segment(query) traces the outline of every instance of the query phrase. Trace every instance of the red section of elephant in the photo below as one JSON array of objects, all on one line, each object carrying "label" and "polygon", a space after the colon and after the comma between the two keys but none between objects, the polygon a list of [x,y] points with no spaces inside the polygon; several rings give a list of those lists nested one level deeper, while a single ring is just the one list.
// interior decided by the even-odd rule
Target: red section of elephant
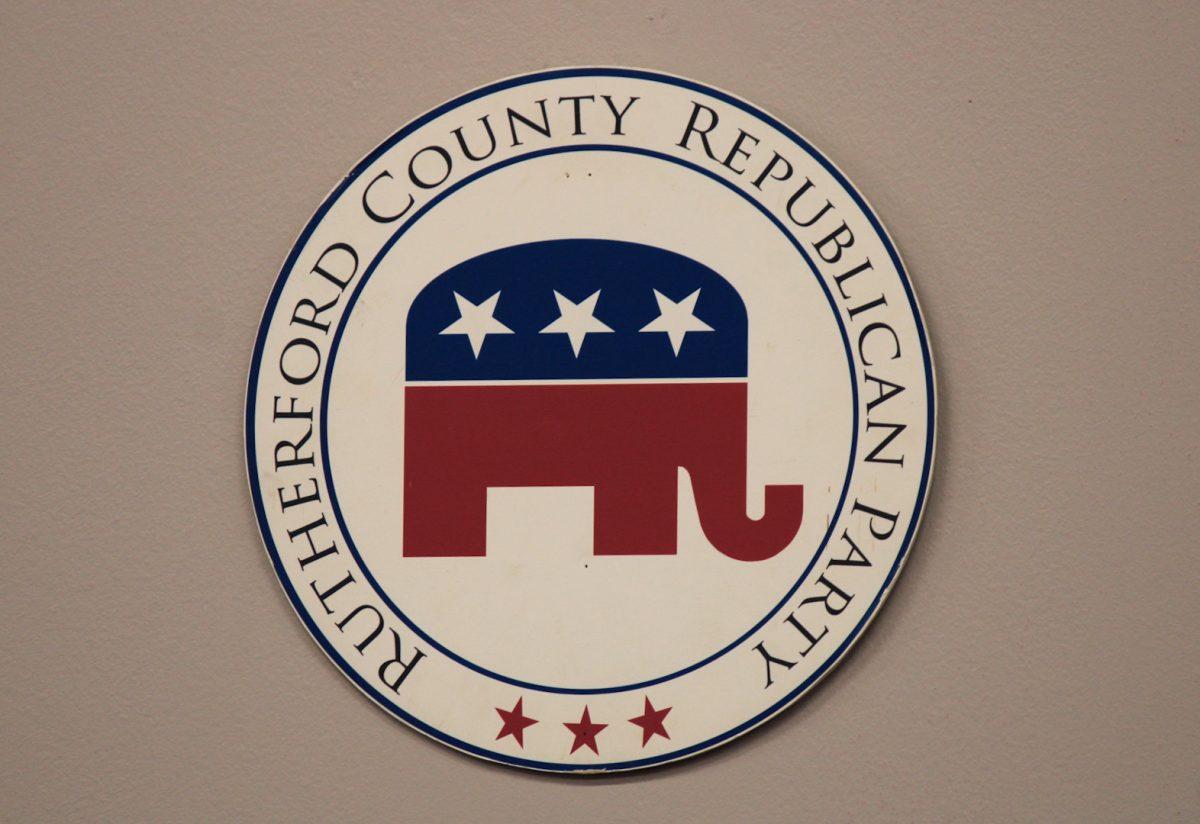
[{"label": "red section of elephant", "polygon": [[766,486],[764,517],[754,521],[746,515],[747,383],[698,383],[411,386],[405,388],[405,442],[404,555],[410,557],[485,556],[487,488],[491,487],[594,486],[594,552],[600,555],[674,554],[676,550],[677,468],[688,469],[702,527],[711,544],[728,556],[745,562],[771,558],[788,545],[800,527],[803,511],[803,486]]}]

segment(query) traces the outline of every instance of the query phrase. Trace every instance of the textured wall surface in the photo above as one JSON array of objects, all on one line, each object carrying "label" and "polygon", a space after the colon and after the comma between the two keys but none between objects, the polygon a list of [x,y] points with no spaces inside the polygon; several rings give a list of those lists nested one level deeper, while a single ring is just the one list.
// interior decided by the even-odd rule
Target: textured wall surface
[{"label": "textured wall surface", "polygon": [[[826,4],[608,3],[575,8],[540,2],[267,5],[5,3],[0,10],[0,298],[2,451],[0,629],[0,819],[350,819],[502,821],[1200,820],[1200,683],[1198,519],[1200,141],[1200,4],[924,4],[843,2]],[[791,711],[742,741],[676,767],[622,778],[563,780],[483,764],[418,736],[373,707],[318,651],[283,598],[259,541],[245,483],[241,430],[245,375],[259,315],[280,262],[314,208],[353,163],[409,118],[471,87],[514,73],[570,64],[620,64],[663,69],[727,88],[780,115],[834,159],[875,205],[907,258],[933,336],[940,383],[939,456],[931,502],[910,563],[879,619],[833,677]]]}]

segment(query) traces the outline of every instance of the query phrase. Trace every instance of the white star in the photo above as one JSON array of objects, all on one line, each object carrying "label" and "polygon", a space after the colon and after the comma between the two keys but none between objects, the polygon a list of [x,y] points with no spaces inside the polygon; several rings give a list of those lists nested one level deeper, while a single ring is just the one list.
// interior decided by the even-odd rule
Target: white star
[{"label": "white star", "polygon": [[560,317],[542,329],[539,333],[562,333],[567,335],[576,357],[578,358],[585,336],[590,333],[610,333],[614,331],[594,316],[595,307],[601,290],[597,291],[577,304],[573,303],[559,292],[553,291],[558,306]]},{"label": "white star", "polygon": [[667,334],[677,357],[679,353],[685,336],[688,332],[713,332],[712,328],[693,314],[700,290],[698,289],[677,303],[672,301],[657,290],[652,290],[657,301],[660,315],[642,328],[639,332],[663,332]]},{"label": "white star", "polygon": [[512,330],[493,317],[500,293],[499,291],[476,306],[455,291],[454,295],[461,317],[439,333],[443,335],[458,334],[467,335],[475,357],[478,358],[486,336],[490,334],[512,334]]}]

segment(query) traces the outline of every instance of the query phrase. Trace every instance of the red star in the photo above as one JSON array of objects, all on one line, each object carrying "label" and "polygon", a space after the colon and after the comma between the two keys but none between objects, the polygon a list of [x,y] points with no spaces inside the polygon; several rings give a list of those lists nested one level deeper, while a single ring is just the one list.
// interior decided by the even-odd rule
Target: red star
[{"label": "red star", "polygon": [[495,740],[499,739],[511,734],[523,750],[523,733],[526,728],[539,722],[523,715],[523,696],[516,703],[512,710],[495,709],[503,721],[503,725]]},{"label": "red star", "polygon": [[571,752],[572,754],[585,745],[598,755],[598,750],[596,742],[596,735],[609,725],[605,724],[595,723],[591,721],[588,707],[585,705],[580,722],[576,723],[564,722],[564,726],[570,730],[575,737]]},{"label": "red star", "polygon": [[632,723],[642,728],[643,736],[643,748],[654,735],[660,735],[668,740],[670,737],[665,728],[663,721],[673,707],[668,707],[657,711],[651,703],[648,697],[645,697],[644,711],[642,715],[628,720]]}]

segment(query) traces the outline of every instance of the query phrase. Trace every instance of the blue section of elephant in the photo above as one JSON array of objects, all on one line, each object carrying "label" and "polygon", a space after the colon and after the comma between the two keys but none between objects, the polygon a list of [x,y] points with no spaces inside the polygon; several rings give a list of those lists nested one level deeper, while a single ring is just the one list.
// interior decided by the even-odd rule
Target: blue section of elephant
[{"label": "blue section of elephant", "polygon": [[[406,379],[414,381],[742,377],[747,375],[747,322],[744,304],[735,289],[718,273],[687,257],[651,246],[610,240],[570,239],[523,244],[490,252],[458,264],[430,282],[413,301],[407,320]],[[677,303],[699,289],[694,315],[713,329],[709,332],[687,332],[677,355],[666,333],[638,331],[660,315],[653,289]],[[577,357],[566,334],[539,332],[560,317],[554,291],[577,304],[599,290],[594,316],[614,332],[587,334]],[[477,358],[466,335],[440,333],[460,318],[454,292],[477,305],[500,292],[493,316],[514,334],[487,334]]]}]

